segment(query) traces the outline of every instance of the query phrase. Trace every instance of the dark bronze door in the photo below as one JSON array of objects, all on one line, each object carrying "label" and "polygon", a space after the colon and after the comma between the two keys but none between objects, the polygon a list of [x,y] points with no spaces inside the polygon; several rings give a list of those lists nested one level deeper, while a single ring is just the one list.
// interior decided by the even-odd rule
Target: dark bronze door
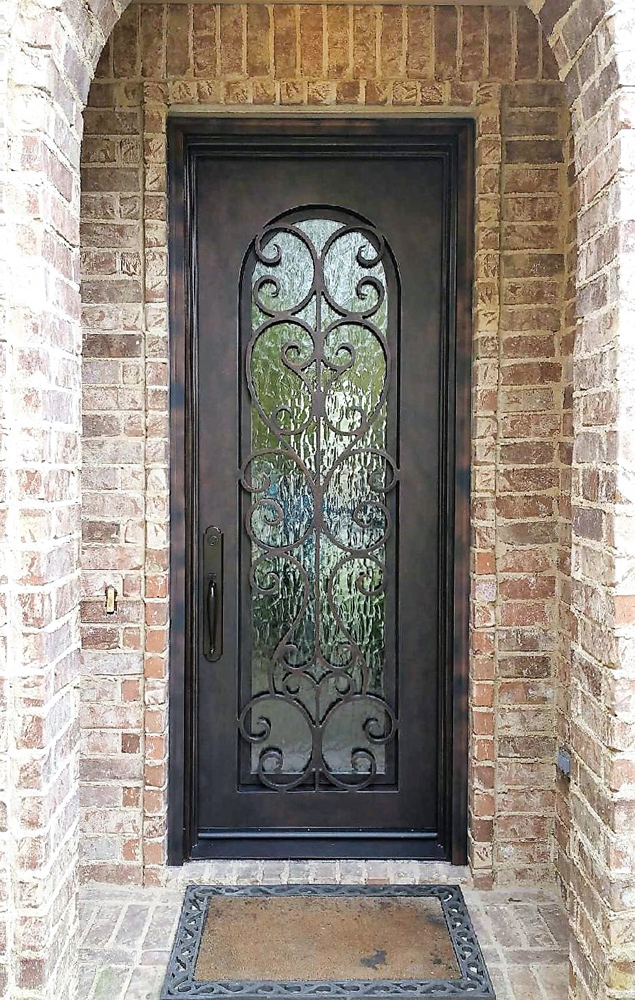
[{"label": "dark bronze door", "polygon": [[183,392],[184,419],[178,416],[173,441],[186,455],[182,481],[173,483],[174,575],[183,574],[183,614],[172,618],[177,635],[172,655],[184,655],[183,720],[180,736],[184,775],[185,852],[193,856],[420,856],[461,858],[464,799],[464,657],[455,596],[456,434],[457,306],[460,280],[465,280],[460,153],[467,144],[466,125],[411,131],[412,126],[320,123],[252,124],[184,127],[172,132],[173,172],[187,182],[173,187],[173,267],[173,321],[186,317],[182,353],[174,358],[173,405]]}]

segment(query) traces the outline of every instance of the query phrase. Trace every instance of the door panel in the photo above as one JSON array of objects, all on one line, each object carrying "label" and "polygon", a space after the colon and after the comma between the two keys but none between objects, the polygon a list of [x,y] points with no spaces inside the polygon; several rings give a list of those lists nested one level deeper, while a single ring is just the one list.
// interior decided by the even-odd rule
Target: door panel
[{"label": "door panel", "polygon": [[[179,161],[188,181],[182,217],[186,371],[184,548],[190,552],[183,581],[186,678],[185,810],[191,856],[239,855],[340,856],[382,853],[448,856],[453,794],[461,799],[451,724],[461,699],[453,697],[451,644],[456,638],[450,535],[454,524],[454,470],[457,253],[457,135],[407,134],[344,136],[340,124],[318,134],[288,135],[289,125],[233,139],[199,138]],[[172,315],[180,306],[173,280]]]}]

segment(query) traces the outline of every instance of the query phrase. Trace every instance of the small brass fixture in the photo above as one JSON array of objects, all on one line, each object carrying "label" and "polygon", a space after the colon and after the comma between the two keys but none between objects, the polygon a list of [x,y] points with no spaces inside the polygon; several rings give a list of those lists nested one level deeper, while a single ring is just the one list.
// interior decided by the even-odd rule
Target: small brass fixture
[{"label": "small brass fixture", "polygon": [[115,587],[111,585],[108,585],[105,590],[105,608],[106,614],[112,614],[116,613],[117,607],[117,591]]}]

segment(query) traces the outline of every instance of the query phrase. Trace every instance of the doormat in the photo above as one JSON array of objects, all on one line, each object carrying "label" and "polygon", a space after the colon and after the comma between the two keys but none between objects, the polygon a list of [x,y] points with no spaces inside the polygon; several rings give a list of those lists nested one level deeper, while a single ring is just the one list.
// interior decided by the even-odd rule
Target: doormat
[{"label": "doormat", "polygon": [[469,997],[473,1000],[493,1000],[495,993],[460,888],[453,885],[401,886],[285,886],[188,886],[160,1000],[188,997],[203,1000],[237,997],[245,1000],[297,998],[367,998]]}]

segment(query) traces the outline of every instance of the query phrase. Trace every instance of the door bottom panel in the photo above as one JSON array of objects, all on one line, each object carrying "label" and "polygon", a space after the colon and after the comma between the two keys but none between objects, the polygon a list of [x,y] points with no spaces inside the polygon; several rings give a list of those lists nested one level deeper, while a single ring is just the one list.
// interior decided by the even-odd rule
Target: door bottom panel
[{"label": "door bottom panel", "polygon": [[318,837],[311,833],[302,835],[297,831],[272,835],[270,831],[263,831],[259,837],[256,831],[238,835],[231,831],[199,831],[199,842],[192,847],[191,856],[192,860],[209,858],[228,859],[234,858],[275,859],[349,859],[353,860],[376,859],[410,859],[434,861],[446,861],[446,852],[435,833],[427,836],[417,832],[382,832],[374,837],[370,831],[344,833],[340,830],[331,832],[322,831]]}]

